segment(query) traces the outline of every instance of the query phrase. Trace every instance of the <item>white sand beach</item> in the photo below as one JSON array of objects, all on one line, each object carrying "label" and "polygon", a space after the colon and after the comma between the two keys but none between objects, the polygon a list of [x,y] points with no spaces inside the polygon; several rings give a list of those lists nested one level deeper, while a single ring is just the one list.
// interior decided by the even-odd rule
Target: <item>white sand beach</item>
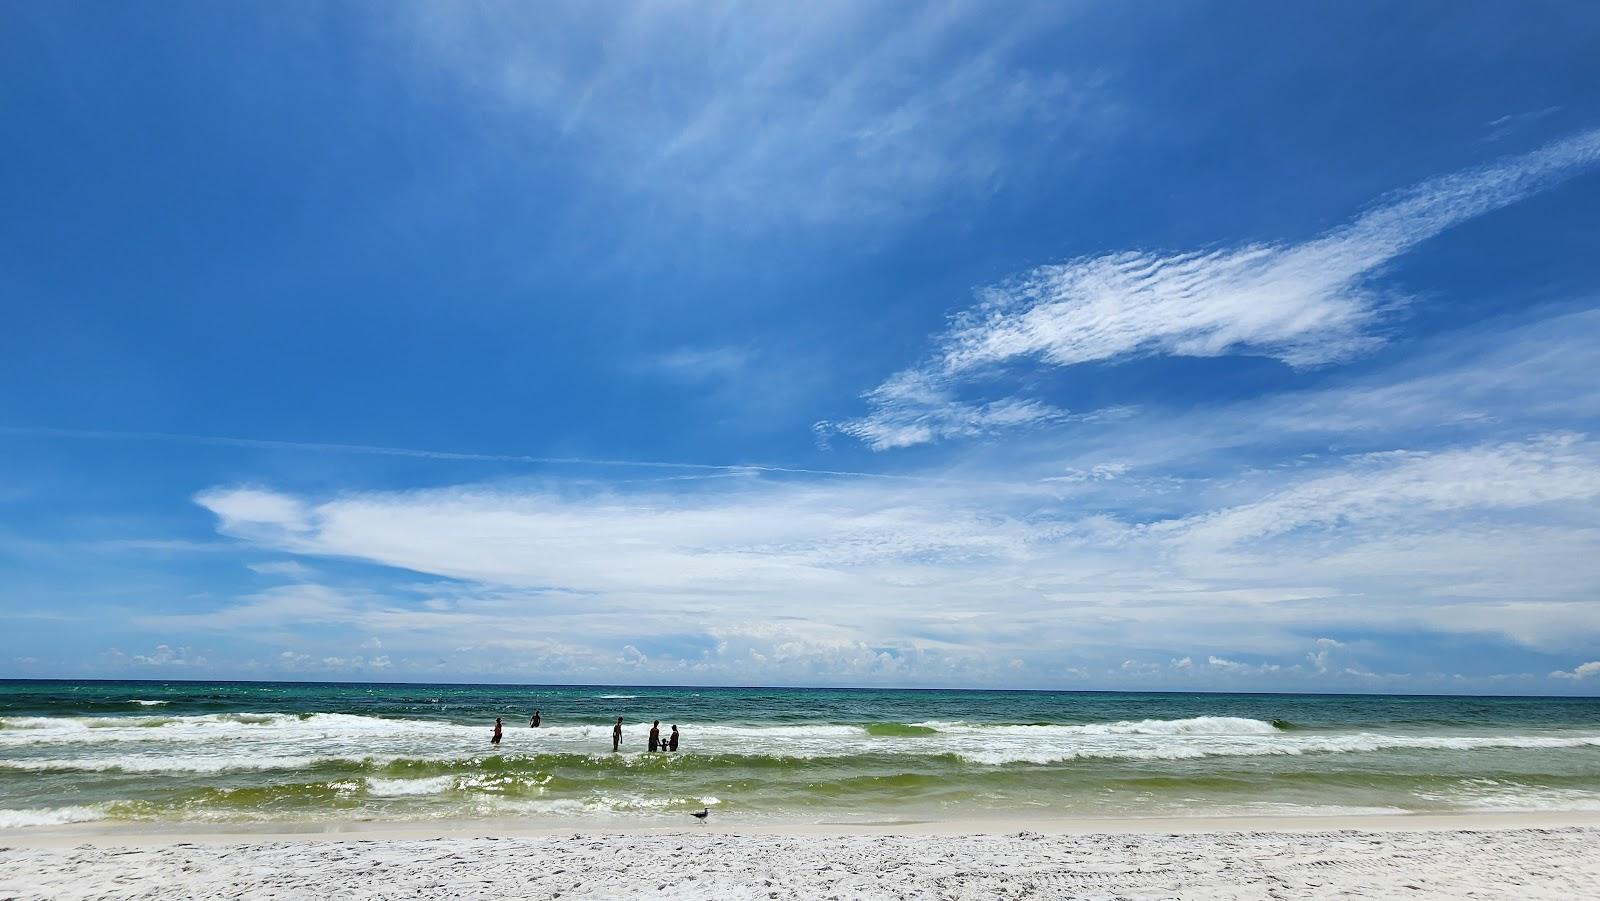
[{"label": "white sand beach", "polygon": [[898,827],[812,827],[760,832],[695,827],[666,831],[421,837],[412,833],[264,835],[68,834],[13,835],[0,840],[0,896],[8,898],[627,898],[1239,898],[1600,898],[1600,825],[1532,826],[1494,818],[1452,817],[1364,824],[1370,828],[1286,828],[1278,822],[1247,824],[1161,821],[1110,831],[1082,831],[1058,823],[1059,831],[960,832],[961,823]]}]

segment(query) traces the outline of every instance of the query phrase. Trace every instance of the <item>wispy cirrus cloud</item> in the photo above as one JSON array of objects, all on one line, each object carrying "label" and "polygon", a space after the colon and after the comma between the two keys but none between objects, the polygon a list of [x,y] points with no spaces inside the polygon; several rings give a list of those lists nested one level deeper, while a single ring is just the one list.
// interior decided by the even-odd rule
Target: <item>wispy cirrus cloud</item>
[{"label": "wispy cirrus cloud", "polygon": [[868,393],[865,398],[877,408],[879,414],[841,423],[819,422],[813,427],[820,444],[826,446],[832,433],[839,432],[864,441],[875,450],[907,447],[945,439],[979,437],[1007,429],[1038,423],[1068,421],[1074,414],[1037,400],[1021,398],[1005,398],[984,402],[958,401],[951,389],[915,372],[903,373]]},{"label": "wispy cirrus cloud", "polygon": [[741,224],[878,222],[918,215],[939,196],[987,196],[1027,167],[1012,138],[1023,132],[1039,157],[1059,166],[1067,154],[1058,141],[1100,92],[1092,77],[1027,67],[1024,45],[1042,26],[1072,12],[1061,4],[1017,5],[1000,18],[984,5],[958,2],[908,8],[827,2],[800,5],[712,6],[646,3],[530,8],[509,4],[428,3],[398,9],[399,25],[430,70],[451,74],[503,122],[519,120],[536,145],[551,140],[582,147],[583,164],[596,179],[695,214],[736,219]]},{"label": "wispy cirrus cloud", "polygon": [[1005,397],[984,401],[958,400],[954,380],[922,370],[906,370],[864,395],[875,411],[865,417],[841,422],[821,421],[812,426],[819,443],[826,446],[832,434],[839,433],[861,440],[876,450],[902,448],[946,439],[979,438],[1019,427],[1051,423],[1111,421],[1124,418],[1136,412],[1132,406],[1115,406],[1077,414],[1033,398]]},{"label": "wispy cirrus cloud", "polygon": [[1592,373],[1600,370],[1600,311],[1589,309],[1572,312],[1555,311],[1535,321],[1492,321],[1413,343],[1410,353],[1376,369],[1331,372],[1319,385],[1190,409],[1147,405],[1138,416],[1092,429],[1064,430],[1003,445],[1014,472],[1037,472],[1047,478],[1091,470],[1112,460],[1143,477],[1215,478],[1226,468],[1228,482],[1240,478],[1239,468],[1260,468],[1259,481],[1270,481],[1285,467],[1308,471],[1331,451],[1350,461],[1402,447],[1422,451],[1523,442],[1530,435],[1585,435],[1600,418],[1600,394],[1591,389]]},{"label": "wispy cirrus cloud", "polygon": [[870,411],[863,417],[824,425],[882,450],[1009,427],[1056,422],[1066,414],[1042,400],[1010,398],[983,402],[962,398],[962,392],[1007,366],[1026,360],[1057,367],[1158,355],[1204,357],[1243,354],[1271,357],[1295,367],[1321,366],[1354,357],[1382,342],[1380,326],[1385,309],[1401,301],[1375,282],[1382,268],[1417,245],[1462,222],[1509,205],[1600,162],[1600,130],[1591,130],[1488,166],[1430,180],[1390,198],[1344,226],[1299,244],[1263,244],[1171,254],[1136,251],[1089,257],[1034,269],[1017,279],[979,291],[979,304],[956,315],[926,362],[895,374],[865,395]]},{"label": "wispy cirrus cloud", "polygon": [[640,367],[643,371],[687,382],[717,381],[742,377],[756,360],[756,353],[751,348],[735,346],[716,346],[712,347],[680,347],[659,354],[648,360]]},{"label": "wispy cirrus cloud", "polygon": [[[442,451],[413,448],[151,432],[139,432],[0,425],[0,435],[74,440],[143,443],[147,442],[220,446],[283,451],[396,457],[447,462],[471,462],[505,463],[544,467],[639,468],[729,474],[756,472],[835,476],[914,481],[916,476],[892,473],[830,470],[800,467],[778,466],[750,462],[720,463],[580,457],[557,457],[515,454]],[[274,503],[271,498],[255,498],[262,503]]]},{"label": "wispy cirrus cloud", "polygon": [[247,564],[247,568],[261,576],[301,579],[307,578],[313,575],[313,571],[301,563],[291,560],[279,560]]},{"label": "wispy cirrus cloud", "polygon": [[1600,449],[1579,435],[1542,436],[1528,441],[1434,451],[1398,451],[1357,456],[1343,469],[1304,481],[1253,502],[1180,523],[1187,539],[1222,546],[1278,536],[1302,528],[1331,526],[1400,515],[1412,521],[1431,514],[1479,510],[1508,510],[1537,507],[1556,502],[1583,502],[1600,495]]},{"label": "wispy cirrus cloud", "polygon": [[808,406],[826,381],[824,367],[815,359],[807,359],[803,351],[791,348],[781,352],[757,342],[678,346],[628,361],[624,368],[656,391],[671,391],[678,399],[700,403],[701,416],[712,422],[736,424],[743,429],[757,430],[764,428],[791,430],[794,425],[792,410]]}]

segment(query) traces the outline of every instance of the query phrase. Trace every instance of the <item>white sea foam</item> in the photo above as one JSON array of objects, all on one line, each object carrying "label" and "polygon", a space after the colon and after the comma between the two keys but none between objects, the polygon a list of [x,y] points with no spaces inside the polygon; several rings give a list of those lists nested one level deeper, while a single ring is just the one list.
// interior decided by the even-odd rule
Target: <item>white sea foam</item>
[{"label": "white sea foam", "polygon": [[163,706],[169,704],[169,701],[165,700],[155,700],[133,699],[129,702],[141,706]]},{"label": "white sea foam", "polygon": [[953,752],[973,764],[998,765],[1021,763],[1046,764],[1090,759],[1173,760],[1218,757],[1246,757],[1317,754],[1342,754],[1404,750],[1463,751],[1493,749],[1547,750],[1600,747],[1600,735],[1546,736],[1509,735],[1493,736],[1433,736],[1361,733],[1341,735],[1280,735],[1255,739],[1237,736],[1216,736],[1208,739],[1188,738],[1184,740],[1124,742],[1111,741],[1043,742],[1024,745],[993,745],[978,749],[958,749]]},{"label": "white sea foam", "polygon": [[1362,816],[1392,816],[1409,814],[1414,811],[1399,807],[1362,805],[1325,805],[1261,802],[1223,811],[1230,815],[1343,817]]},{"label": "white sea foam", "polygon": [[368,793],[381,796],[410,796],[438,794],[455,788],[455,776],[439,776],[439,777],[408,779],[389,779],[369,778],[365,780]]},{"label": "white sea foam", "polygon": [[61,825],[99,820],[107,816],[103,806],[85,805],[48,808],[12,810],[0,810],[0,829]]},{"label": "white sea foam", "polygon": [[1518,781],[1479,777],[1463,779],[1450,788],[1435,790],[1420,790],[1415,793],[1418,798],[1452,807],[1463,807],[1480,811],[1511,812],[1555,810],[1600,811],[1600,790],[1566,789],[1525,784]]},{"label": "white sea foam", "polygon": [[542,799],[532,800],[520,799],[515,801],[497,798],[486,798],[481,802],[480,811],[485,814],[544,815],[556,814],[563,815],[574,815],[595,812],[595,803],[576,799]]},{"label": "white sea foam", "polygon": [[268,756],[218,753],[213,755],[153,755],[145,756],[125,755],[73,758],[27,758],[0,760],[0,770],[120,772],[135,773],[219,773],[233,771],[250,771],[305,768],[320,763],[325,763],[338,758]]},{"label": "white sea foam", "polygon": [[[693,734],[701,738],[718,738],[764,740],[847,738],[863,737],[867,735],[866,729],[860,726],[819,724],[815,725],[793,725],[759,726],[737,725],[692,725]],[[664,725],[663,733],[669,728]]]},{"label": "white sea foam", "polygon": [[940,721],[928,721],[912,724],[933,729],[942,733],[980,733],[990,735],[1012,735],[1037,736],[1049,734],[1072,735],[1272,735],[1281,732],[1271,722],[1237,717],[1203,716],[1185,719],[1125,721],[1068,725],[1038,724],[1009,725]]},{"label": "white sea foam", "polygon": [[636,695],[610,694],[595,695],[596,698],[601,699],[630,700],[637,699],[640,697]]},{"label": "white sea foam", "polygon": [[[605,724],[552,726],[538,730],[508,729],[499,747],[489,745],[489,726],[417,719],[392,719],[339,713],[274,714],[103,717],[14,717],[0,721],[0,769],[215,773],[236,770],[296,769],[332,760],[365,761],[378,765],[401,759],[470,761],[480,757],[584,754],[610,761],[610,727]],[[913,724],[935,730],[932,735],[878,736],[855,724],[681,724],[684,754],[753,755],[823,758],[857,755],[948,754],[981,765],[1042,764],[1086,759],[1171,760],[1212,757],[1358,753],[1391,750],[1568,749],[1600,746],[1600,735],[1574,732],[1453,734],[1284,731],[1263,720],[1232,716],[1074,724],[1017,725],[938,721]],[[636,721],[625,726],[624,750],[643,752],[648,723]],[[631,752],[620,761],[646,763]]]},{"label": "white sea foam", "polygon": [[63,743],[80,746],[111,742],[204,742],[260,739],[305,740],[344,737],[362,740],[391,736],[450,736],[487,735],[488,726],[478,727],[435,721],[391,719],[348,714],[322,713],[303,715],[267,713],[261,714],[218,714],[160,717],[16,717],[0,719],[0,746]]},{"label": "white sea foam", "polygon": [[[711,797],[674,797],[602,794],[582,802],[582,810],[593,813],[643,813],[673,811],[681,812],[702,807],[710,807],[721,803],[719,798]],[[531,804],[538,805],[549,802],[535,801]]]}]

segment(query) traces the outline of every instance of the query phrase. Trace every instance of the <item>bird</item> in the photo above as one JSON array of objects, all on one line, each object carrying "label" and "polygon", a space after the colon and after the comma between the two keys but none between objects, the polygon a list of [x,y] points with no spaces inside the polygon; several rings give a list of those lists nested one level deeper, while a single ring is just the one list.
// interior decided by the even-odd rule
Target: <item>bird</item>
[{"label": "bird", "polygon": [[691,816],[692,816],[698,819],[703,823],[707,821],[709,814],[709,809],[708,807],[699,812],[691,812]]}]

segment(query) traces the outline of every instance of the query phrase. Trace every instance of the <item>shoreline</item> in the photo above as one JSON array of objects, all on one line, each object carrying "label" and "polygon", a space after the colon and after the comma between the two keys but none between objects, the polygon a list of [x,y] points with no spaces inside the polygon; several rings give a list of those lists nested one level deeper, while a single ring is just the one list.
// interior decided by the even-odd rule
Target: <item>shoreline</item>
[{"label": "shoreline", "polygon": [[0,849],[24,848],[117,847],[156,847],[178,845],[257,845],[308,842],[408,842],[436,840],[665,837],[685,835],[736,837],[811,838],[894,836],[1003,837],[1026,833],[1047,836],[1175,836],[1216,833],[1275,834],[1348,832],[1375,833],[1471,832],[1565,829],[1600,830],[1600,811],[1418,813],[1414,814],[1183,816],[1094,818],[979,816],[960,819],[911,819],[822,822],[716,822],[716,810],[706,826],[694,823],[637,825],[589,820],[566,822],[488,819],[450,822],[351,822],[219,824],[204,830],[194,823],[81,824],[29,827],[0,831]]}]

